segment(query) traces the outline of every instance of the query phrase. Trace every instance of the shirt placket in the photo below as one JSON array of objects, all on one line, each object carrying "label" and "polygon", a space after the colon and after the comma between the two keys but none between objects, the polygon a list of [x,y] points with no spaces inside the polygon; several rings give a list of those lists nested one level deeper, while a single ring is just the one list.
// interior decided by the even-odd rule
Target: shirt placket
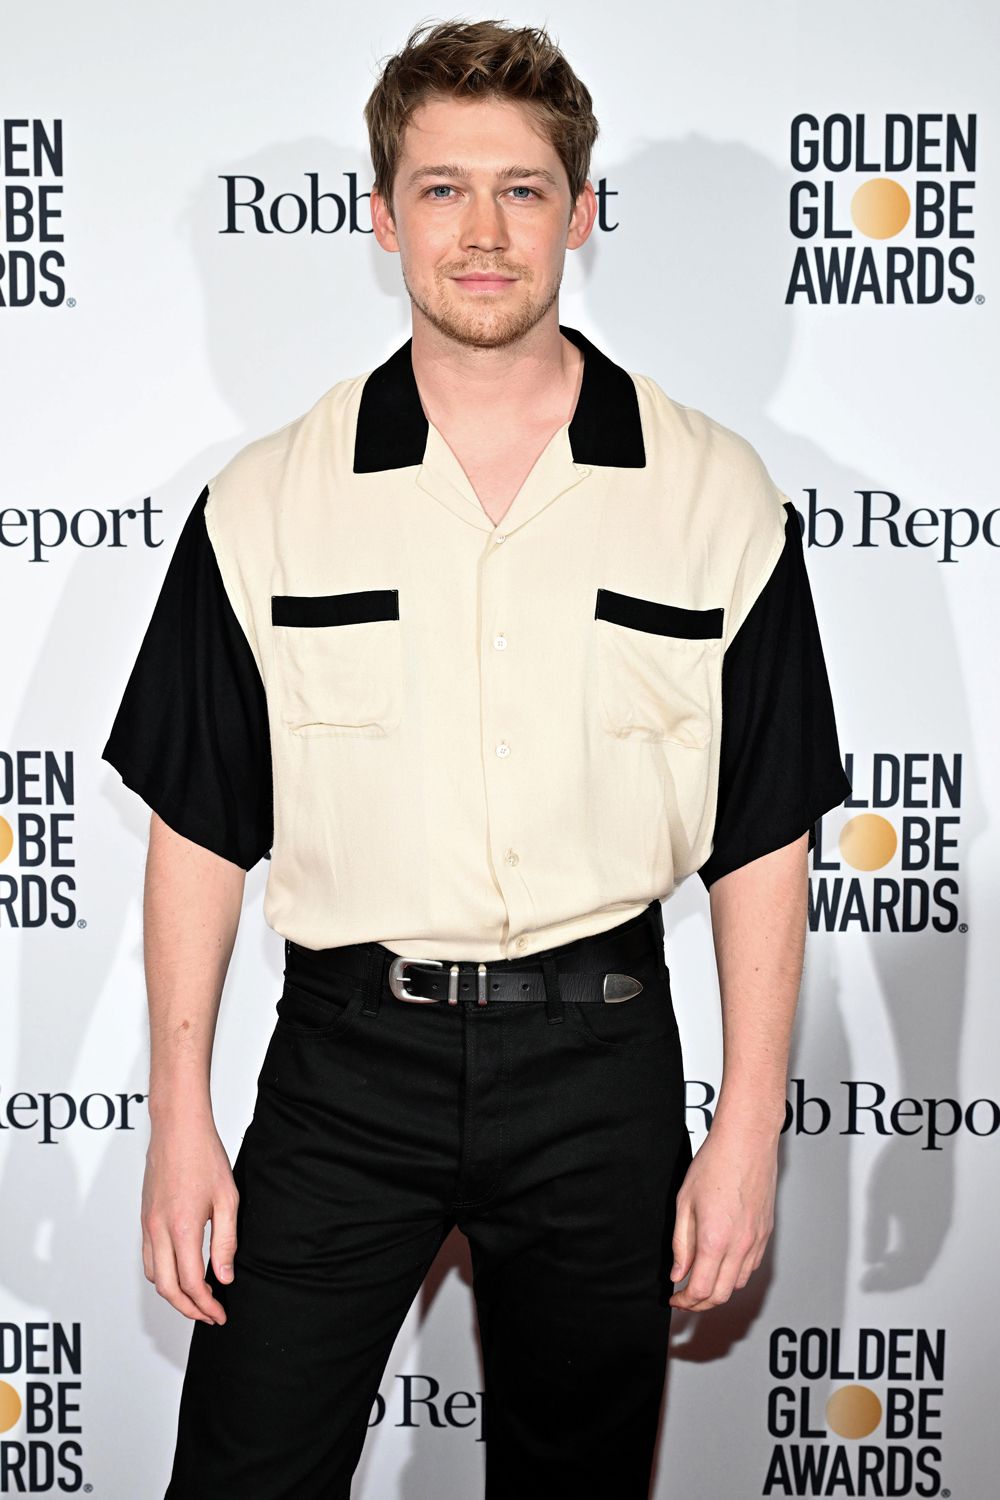
[{"label": "shirt placket", "polygon": [[532,546],[531,521],[590,474],[590,467],[574,462],[567,427],[560,428],[542,452],[504,516],[494,528],[456,457],[436,430],[430,426],[424,461],[416,476],[417,485],[464,522],[488,533],[480,578],[479,639],[481,746],[492,874],[507,912],[506,957],[519,957],[529,951],[535,919],[530,870],[522,856],[521,841],[531,799],[530,771],[539,748],[525,740],[531,715],[525,713],[525,674],[520,667],[533,645],[518,628],[519,574],[523,573],[524,548]]}]

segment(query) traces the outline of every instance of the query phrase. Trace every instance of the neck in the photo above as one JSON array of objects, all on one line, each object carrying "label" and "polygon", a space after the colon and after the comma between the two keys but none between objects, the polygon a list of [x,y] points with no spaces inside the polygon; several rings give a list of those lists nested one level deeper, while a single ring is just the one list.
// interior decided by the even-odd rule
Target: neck
[{"label": "neck", "polygon": [[583,362],[583,354],[560,333],[556,307],[518,341],[500,348],[482,348],[466,345],[446,336],[414,308],[411,358],[421,401],[427,417],[440,431],[474,423],[477,419],[494,427],[537,421],[542,412],[557,421],[568,420],[575,404]]}]

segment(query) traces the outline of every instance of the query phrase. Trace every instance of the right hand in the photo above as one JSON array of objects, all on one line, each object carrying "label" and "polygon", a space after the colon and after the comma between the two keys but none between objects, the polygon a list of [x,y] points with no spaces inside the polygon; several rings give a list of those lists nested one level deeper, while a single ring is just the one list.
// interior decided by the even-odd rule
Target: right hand
[{"label": "right hand", "polygon": [[187,1317],[211,1324],[224,1324],[228,1317],[203,1274],[204,1227],[209,1218],[212,1223],[210,1262],[219,1282],[231,1282],[236,1248],[236,1221],[239,1196],[226,1152],[211,1118],[193,1120],[190,1116],[179,1122],[154,1124],[147,1153],[142,1195],[142,1256],[145,1276],[168,1302]]}]

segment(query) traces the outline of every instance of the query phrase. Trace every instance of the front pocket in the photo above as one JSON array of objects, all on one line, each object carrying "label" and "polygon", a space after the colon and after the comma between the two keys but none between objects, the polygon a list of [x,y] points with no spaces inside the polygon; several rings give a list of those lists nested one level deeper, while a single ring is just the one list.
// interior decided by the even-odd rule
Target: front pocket
[{"label": "front pocket", "polygon": [[402,708],[402,654],[397,589],[375,589],[319,596],[271,595],[271,615],[282,722],[301,735],[346,733],[384,735],[399,725]]},{"label": "front pocket", "polygon": [[646,967],[632,970],[634,977],[642,981],[643,989],[636,995],[617,1003],[583,1002],[567,1003],[577,1030],[586,1041],[600,1050],[620,1050],[666,1043],[674,1044],[679,1032],[670,986],[669,972],[664,964],[653,969]]},{"label": "front pocket", "polygon": [[336,993],[326,996],[316,995],[300,988],[286,979],[277,1006],[276,1028],[279,1033],[317,1039],[327,1039],[339,1034],[347,1028],[364,1002],[365,992],[362,987],[338,982]]},{"label": "front pocket", "polygon": [[724,613],[722,609],[694,610],[598,587],[595,614],[597,683],[602,726],[615,736],[667,741],[688,748],[703,749],[710,744],[721,710],[722,637]]}]

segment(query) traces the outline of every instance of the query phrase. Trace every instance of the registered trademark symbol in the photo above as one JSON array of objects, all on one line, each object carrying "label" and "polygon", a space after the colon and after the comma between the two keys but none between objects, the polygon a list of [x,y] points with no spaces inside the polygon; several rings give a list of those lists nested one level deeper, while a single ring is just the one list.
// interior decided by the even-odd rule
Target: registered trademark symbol
[{"label": "registered trademark symbol", "polygon": [[66,305],[71,308],[77,306],[75,297],[71,297],[66,300]]},{"label": "registered trademark symbol", "polygon": [[945,1488],[941,1490],[941,1494],[944,1500],[950,1500],[951,1492],[950,1488]]},{"label": "registered trademark symbol", "polygon": [[88,925],[86,919],[79,919],[77,924],[78,928],[84,928]]},{"label": "registered trademark symbol", "polygon": [[83,1490],[88,1493],[92,1492],[94,1486],[90,1483],[85,1483],[83,1486]]},{"label": "registered trademark symbol", "polygon": [[960,933],[964,934],[968,932],[968,923],[960,923],[958,929]]},{"label": "registered trademark symbol", "polygon": [[982,294],[977,294],[975,297],[975,301],[977,305],[982,305],[985,301],[985,296]]}]

